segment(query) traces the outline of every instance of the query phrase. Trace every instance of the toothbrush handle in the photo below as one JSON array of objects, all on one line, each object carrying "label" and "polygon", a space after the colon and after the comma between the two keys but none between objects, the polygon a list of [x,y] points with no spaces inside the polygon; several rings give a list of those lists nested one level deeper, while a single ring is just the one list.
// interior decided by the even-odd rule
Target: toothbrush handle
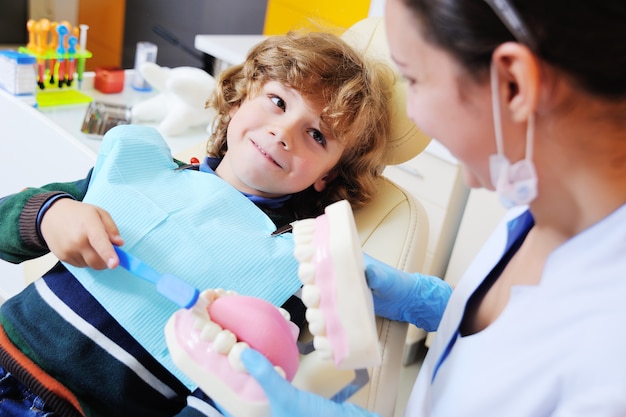
[{"label": "toothbrush handle", "polygon": [[161,277],[161,274],[156,271],[143,262],[122,249],[114,245],[114,248],[118,256],[120,266],[141,278],[156,285]]},{"label": "toothbrush handle", "polygon": [[137,258],[120,248],[114,245],[114,248],[118,256],[120,266],[137,276],[149,282],[155,284],[157,291],[181,307],[188,309],[193,307],[199,299],[200,291],[194,287],[176,276],[167,274],[161,274]]},{"label": "toothbrush handle", "polygon": [[199,290],[177,277],[165,273],[158,282],[156,286],[157,290],[163,295],[180,306],[186,309],[190,309],[195,305],[199,298],[200,294]]}]

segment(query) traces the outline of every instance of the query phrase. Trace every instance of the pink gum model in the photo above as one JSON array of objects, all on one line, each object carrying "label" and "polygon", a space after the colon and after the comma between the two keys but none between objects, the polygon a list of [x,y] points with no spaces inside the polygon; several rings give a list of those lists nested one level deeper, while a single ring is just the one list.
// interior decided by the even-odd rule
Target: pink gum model
[{"label": "pink gum model", "polygon": [[222,295],[223,291],[204,291],[196,306],[191,309],[181,309],[172,316],[165,327],[166,341],[175,364],[221,407],[235,417],[266,417],[270,415],[270,407],[263,391],[256,381],[245,370],[240,359],[240,352],[249,346],[263,353],[288,380],[292,380],[297,370],[299,358],[296,342],[298,334],[297,326],[288,320],[275,306],[261,299],[238,295]]}]

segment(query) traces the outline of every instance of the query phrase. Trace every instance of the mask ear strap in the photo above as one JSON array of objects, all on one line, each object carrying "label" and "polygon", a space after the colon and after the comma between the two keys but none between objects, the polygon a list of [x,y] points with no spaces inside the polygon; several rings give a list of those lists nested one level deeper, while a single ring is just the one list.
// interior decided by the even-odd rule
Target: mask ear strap
[{"label": "mask ear strap", "polygon": [[495,64],[493,60],[490,67],[490,78],[491,86],[492,104],[493,120],[496,142],[496,149],[498,155],[504,155],[503,144],[502,131],[500,107],[500,103],[498,91],[498,80],[497,69]]},{"label": "mask ear strap", "polygon": [[[492,61],[490,68],[490,79],[491,85],[492,105],[493,119],[496,142],[497,155],[504,155],[503,142],[502,126],[501,122],[500,103],[498,92],[498,76],[495,63]],[[531,113],[528,118],[527,122],[526,143],[526,152],[525,159],[532,160],[534,137],[535,114]]]},{"label": "mask ear strap", "polygon": [[526,142],[526,154],[525,159],[531,161],[532,161],[533,151],[534,140],[535,122],[535,114],[531,113],[528,117],[527,123]]}]

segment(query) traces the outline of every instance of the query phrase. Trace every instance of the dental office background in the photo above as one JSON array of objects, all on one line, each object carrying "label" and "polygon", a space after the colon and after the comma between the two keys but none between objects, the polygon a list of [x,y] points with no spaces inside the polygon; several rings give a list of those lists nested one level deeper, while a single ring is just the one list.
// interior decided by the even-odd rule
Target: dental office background
[{"label": "dental office background", "polygon": [[86,70],[91,71],[98,67],[107,66],[133,68],[137,42],[146,41],[154,43],[158,46],[157,64],[168,67],[193,66],[212,72],[213,59],[193,48],[195,34],[281,34],[292,28],[309,27],[315,22],[334,27],[345,28],[368,16],[382,16],[384,0],[316,0],[303,2],[299,0],[81,0],[1,0],[2,10],[0,14],[0,47],[24,46],[28,41],[26,23],[29,18],[37,19],[46,18],[52,21],[68,21],[71,25],[84,24],[89,25],[87,47],[94,55],[87,62]]}]

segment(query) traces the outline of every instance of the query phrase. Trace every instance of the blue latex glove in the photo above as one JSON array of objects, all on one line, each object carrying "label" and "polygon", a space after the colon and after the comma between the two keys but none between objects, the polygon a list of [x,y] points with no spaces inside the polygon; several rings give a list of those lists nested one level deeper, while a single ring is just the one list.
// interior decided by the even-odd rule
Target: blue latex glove
[{"label": "blue latex glove", "polygon": [[381,417],[375,414],[349,403],[336,403],[314,394],[297,389],[275,371],[273,365],[260,353],[250,347],[241,353],[241,360],[248,371],[260,384],[270,402],[272,417],[362,417]]},{"label": "blue latex glove", "polygon": [[393,320],[408,322],[427,331],[436,331],[444,311],[452,292],[451,286],[440,278],[416,273],[409,273],[401,271],[373,258],[365,254],[366,274],[368,285],[372,291],[375,311],[377,315]]}]

